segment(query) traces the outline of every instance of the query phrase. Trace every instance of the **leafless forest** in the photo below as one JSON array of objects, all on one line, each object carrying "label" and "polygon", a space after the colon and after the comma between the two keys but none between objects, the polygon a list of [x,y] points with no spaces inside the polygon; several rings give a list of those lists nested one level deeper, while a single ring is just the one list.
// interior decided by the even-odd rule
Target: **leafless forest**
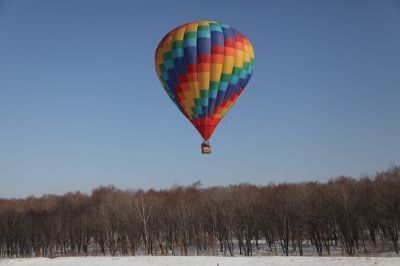
[{"label": "leafless forest", "polygon": [[24,199],[0,199],[0,256],[5,257],[100,255],[136,255],[140,254],[161,255],[281,255],[380,255],[399,253],[400,203],[400,167],[394,167],[373,176],[356,179],[349,177],[338,177],[326,183],[274,184],[263,186],[244,184],[226,187],[202,188],[199,182],[187,187],[175,187],[165,190],[120,190],[113,187],[99,187],[89,195],[78,192],[70,193],[61,196],[47,195],[39,198],[31,197]]}]

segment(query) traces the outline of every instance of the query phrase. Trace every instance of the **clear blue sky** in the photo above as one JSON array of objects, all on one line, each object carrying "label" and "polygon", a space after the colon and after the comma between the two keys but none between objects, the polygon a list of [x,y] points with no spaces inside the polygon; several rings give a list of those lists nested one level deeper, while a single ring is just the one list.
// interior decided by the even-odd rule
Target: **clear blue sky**
[{"label": "clear blue sky", "polygon": [[[400,1],[182,1],[0,1],[0,197],[21,197],[79,190],[86,192],[97,186],[112,184],[121,188],[163,188],[178,184],[185,185],[201,179],[205,186],[233,184],[243,182],[266,184],[270,182],[318,180],[323,181],[342,174],[357,177],[363,173],[372,174],[400,161]],[[163,90],[154,71],[154,50],[165,33],[182,23],[205,19],[215,20],[232,25],[244,33],[253,44],[256,56],[255,71],[251,81],[239,100],[216,130],[211,141],[215,150],[211,156],[200,155],[201,136],[179,112]]]}]

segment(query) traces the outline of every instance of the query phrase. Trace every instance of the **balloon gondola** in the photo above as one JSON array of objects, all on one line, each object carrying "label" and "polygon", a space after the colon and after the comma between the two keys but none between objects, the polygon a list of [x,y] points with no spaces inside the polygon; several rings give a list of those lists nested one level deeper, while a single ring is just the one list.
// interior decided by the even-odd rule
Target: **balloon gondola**
[{"label": "balloon gondola", "polygon": [[213,151],[212,150],[211,146],[208,141],[204,140],[202,144],[201,145],[201,150],[202,154],[209,154]]},{"label": "balloon gondola", "polygon": [[155,55],[155,66],[157,74],[165,91],[185,117],[190,121],[204,139],[201,148],[203,154],[211,154],[211,147],[209,141],[216,127],[236,101],[248,83],[253,73],[254,57],[254,50],[248,39],[240,32],[231,26],[213,21],[198,21],[179,26],[166,34],[157,47]]}]

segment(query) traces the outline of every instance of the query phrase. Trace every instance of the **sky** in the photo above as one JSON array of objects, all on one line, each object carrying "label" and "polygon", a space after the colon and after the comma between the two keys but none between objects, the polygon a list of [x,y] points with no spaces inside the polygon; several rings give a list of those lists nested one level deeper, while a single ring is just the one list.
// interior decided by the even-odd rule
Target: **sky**
[{"label": "sky", "polygon": [[[25,197],[30,195],[61,194],[71,191],[89,192],[100,185],[113,185],[119,188],[168,188],[175,185],[188,185],[201,179],[204,187],[248,182],[259,185],[284,182],[325,181],[340,175],[358,177],[384,170],[400,161],[400,1],[280,1],[134,1],[28,0],[8,1],[0,0],[0,197]],[[201,136],[184,117],[164,92],[154,70],[154,52],[161,38],[176,26],[197,20],[213,20],[231,25],[246,35],[255,49],[255,68],[253,76],[240,98],[217,128],[211,140],[214,152],[210,155],[201,155],[200,150]]]}]

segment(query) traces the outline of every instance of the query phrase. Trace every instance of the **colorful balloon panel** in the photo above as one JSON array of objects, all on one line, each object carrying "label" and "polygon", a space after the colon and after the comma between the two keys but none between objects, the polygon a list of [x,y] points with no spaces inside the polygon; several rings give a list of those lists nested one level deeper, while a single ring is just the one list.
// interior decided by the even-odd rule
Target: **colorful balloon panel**
[{"label": "colorful balloon panel", "polygon": [[254,58],[254,50],[248,39],[241,33],[231,26],[213,21],[199,21],[185,24],[169,32],[161,41],[156,49],[155,60],[156,71],[163,87],[169,96],[182,113],[190,120],[205,140],[209,139],[220,121],[236,101],[248,83],[253,72]]}]

